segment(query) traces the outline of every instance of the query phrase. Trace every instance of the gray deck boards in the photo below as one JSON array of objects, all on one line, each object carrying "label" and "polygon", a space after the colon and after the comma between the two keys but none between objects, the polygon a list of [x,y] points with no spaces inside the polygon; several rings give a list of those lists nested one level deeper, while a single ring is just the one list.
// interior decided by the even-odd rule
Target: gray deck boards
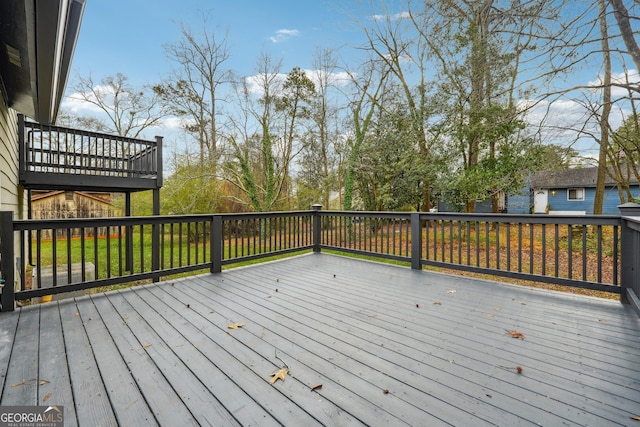
[{"label": "gray deck boards", "polygon": [[[406,425],[415,426],[448,425],[635,425],[631,417],[640,416],[640,321],[633,311],[618,302],[409,269],[324,254],[312,254],[230,270],[217,275],[204,275],[36,306],[0,314],[0,405],[65,405],[66,425],[211,425],[218,426]],[[290,370],[284,382],[269,383],[270,375],[286,365]],[[510,337],[506,330],[516,330],[524,334],[524,340]],[[228,329],[228,323],[245,323],[241,329]]]}]

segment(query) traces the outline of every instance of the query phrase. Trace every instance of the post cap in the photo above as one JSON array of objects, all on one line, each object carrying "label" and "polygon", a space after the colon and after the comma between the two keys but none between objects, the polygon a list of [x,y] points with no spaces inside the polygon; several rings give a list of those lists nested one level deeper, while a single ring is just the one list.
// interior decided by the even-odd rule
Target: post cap
[{"label": "post cap", "polygon": [[622,215],[631,216],[635,216],[640,215],[640,204],[635,203],[631,202],[628,202],[618,206],[618,208],[621,212]]},{"label": "post cap", "polygon": [[316,203],[311,206],[313,210],[321,210],[323,206],[324,205],[320,204]]}]

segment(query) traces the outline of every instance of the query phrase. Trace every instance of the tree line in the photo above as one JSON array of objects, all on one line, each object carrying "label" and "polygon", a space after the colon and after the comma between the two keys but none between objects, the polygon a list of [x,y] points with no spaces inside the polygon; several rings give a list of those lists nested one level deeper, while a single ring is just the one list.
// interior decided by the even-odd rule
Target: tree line
[{"label": "tree line", "polygon": [[[102,110],[102,117],[62,117],[85,128],[135,137],[168,117],[177,118],[184,133],[184,145],[173,153],[162,194],[164,212],[172,214],[253,210],[308,209],[312,203],[321,203],[327,208],[378,210],[429,210],[443,194],[461,210],[473,211],[475,201],[491,199],[494,212],[498,211],[499,195],[518,193],[531,172],[567,168],[580,163],[579,142],[590,141],[597,145],[599,171],[595,214],[601,212],[605,179],[615,179],[622,202],[637,199],[629,184],[640,177],[636,166],[640,147],[640,124],[636,109],[640,55],[634,31],[638,2],[611,0],[588,2],[545,0],[409,0],[400,12],[388,10],[390,2],[370,0],[366,17],[354,22],[367,40],[362,45],[337,49],[316,47],[310,69],[283,70],[282,60],[261,53],[250,75],[241,75],[227,66],[232,55],[227,34],[209,31],[206,16],[199,30],[181,24],[180,39],[164,48],[173,70],[161,83],[134,88],[124,74],[116,73],[95,82],[91,76],[76,78],[74,95]],[[567,104],[580,114],[558,115]],[[574,83],[590,69],[589,83]],[[351,60],[347,65],[339,59],[349,48]]]}]

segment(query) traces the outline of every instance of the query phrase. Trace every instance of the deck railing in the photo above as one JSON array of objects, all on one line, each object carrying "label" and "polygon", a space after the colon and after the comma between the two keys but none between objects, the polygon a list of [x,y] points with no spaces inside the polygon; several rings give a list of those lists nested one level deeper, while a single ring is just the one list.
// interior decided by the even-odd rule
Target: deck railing
[{"label": "deck railing", "polygon": [[[161,187],[162,174],[161,165],[162,145],[160,136],[153,141],[124,137],[85,131],[27,121],[21,114],[18,121],[20,139],[19,144],[19,165],[21,182],[29,183],[34,182],[40,185],[42,179],[49,180],[49,184],[55,184],[55,174],[105,178],[157,180],[156,186]],[[75,183],[79,182],[76,178]]]},{"label": "deck railing", "polygon": [[293,252],[330,250],[404,262],[416,269],[437,267],[593,289],[620,294],[623,302],[632,302],[639,289],[640,221],[618,216],[570,216],[357,212],[311,210],[288,212],[84,219],[38,220],[13,220],[11,213],[0,212],[0,273],[5,285],[2,291],[2,311],[12,310],[16,301],[143,280],[153,280],[193,271],[220,272],[223,266]]}]

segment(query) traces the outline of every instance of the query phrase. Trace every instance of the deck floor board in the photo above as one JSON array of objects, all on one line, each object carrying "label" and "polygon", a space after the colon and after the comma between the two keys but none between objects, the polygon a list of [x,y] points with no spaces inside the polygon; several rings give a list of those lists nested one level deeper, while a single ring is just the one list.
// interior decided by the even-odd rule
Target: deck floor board
[{"label": "deck floor board", "polygon": [[[226,270],[220,274],[207,274],[18,309],[0,316],[0,405],[64,405],[68,425],[189,425],[244,426],[441,425],[632,425],[632,417],[640,416],[640,318],[628,307],[614,301],[411,269],[326,254],[310,254],[282,260]],[[289,372],[284,380],[269,384],[271,374],[286,366]],[[522,332],[524,339],[510,338],[508,329]],[[245,323],[240,329],[229,329],[229,323]]]}]

